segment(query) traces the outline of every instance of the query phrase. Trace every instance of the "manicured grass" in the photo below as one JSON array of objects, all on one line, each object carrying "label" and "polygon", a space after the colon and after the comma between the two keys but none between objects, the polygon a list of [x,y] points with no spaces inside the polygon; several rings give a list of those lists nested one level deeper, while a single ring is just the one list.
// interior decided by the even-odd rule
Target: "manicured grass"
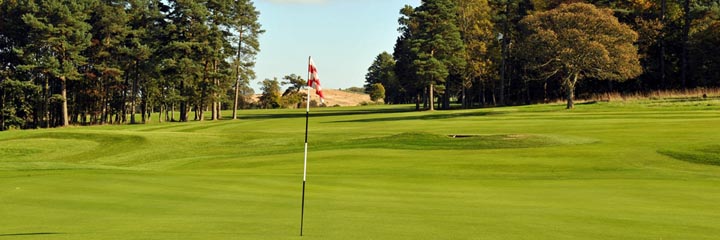
[{"label": "manicured grass", "polygon": [[[718,239],[720,230],[720,99],[662,99],[641,101],[582,104],[572,111],[564,110],[562,104],[452,111],[414,112],[411,106],[384,106],[314,109],[310,121],[310,146],[304,239]],[[0,132],[0,239],[299,239],[300,204],[305,116],[304,110],[243,110],[239,120],[116,126],[76,127],[60,129]]]}]

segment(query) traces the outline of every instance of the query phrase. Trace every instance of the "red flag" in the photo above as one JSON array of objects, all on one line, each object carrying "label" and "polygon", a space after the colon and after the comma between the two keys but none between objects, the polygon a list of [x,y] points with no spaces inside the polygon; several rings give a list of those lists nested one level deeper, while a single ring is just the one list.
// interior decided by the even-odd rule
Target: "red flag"
[{"label": "red flag", "polygon": [[313,58],[309,58],[309,64],[308,71],[310,76],[308,80],[308,87],[312,87],[316,89],[316,94],[320,96],[322,102],[324,102],[324,95],[323,95],[319,77],[318,76],[317,69],[312,59]]}]

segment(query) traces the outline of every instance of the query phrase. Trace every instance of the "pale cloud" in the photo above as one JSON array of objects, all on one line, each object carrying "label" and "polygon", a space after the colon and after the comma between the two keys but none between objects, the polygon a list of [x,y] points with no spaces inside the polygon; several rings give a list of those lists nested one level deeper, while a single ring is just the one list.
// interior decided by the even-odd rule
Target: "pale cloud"
[{"label": "pale cloud", "polygon": [[328,0],[265,0],[265,1],[273,3],[284,4],[320,4],[328,2]]}]

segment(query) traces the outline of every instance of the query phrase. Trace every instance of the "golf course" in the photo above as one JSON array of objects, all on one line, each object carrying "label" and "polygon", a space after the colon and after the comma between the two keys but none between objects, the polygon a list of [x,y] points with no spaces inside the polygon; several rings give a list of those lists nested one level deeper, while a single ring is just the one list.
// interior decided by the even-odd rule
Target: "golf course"
[{"label": "golf course", "polygon": [[299,237],[305,124],[305,109],[242,110],[238,120],[231,120],[227,111],[223,120],[180,123],[158,123],[156,116],[146,125],[112,125],[0,132],[0,239],[554,239],[717,239],[720,234],[720,98],[685,98],[579,103],[574,110],[565,110],[564,104],[553,104],[444,111],[414,111],[414,105],[319,108],[310,111],[308,169],[303,237]]}]

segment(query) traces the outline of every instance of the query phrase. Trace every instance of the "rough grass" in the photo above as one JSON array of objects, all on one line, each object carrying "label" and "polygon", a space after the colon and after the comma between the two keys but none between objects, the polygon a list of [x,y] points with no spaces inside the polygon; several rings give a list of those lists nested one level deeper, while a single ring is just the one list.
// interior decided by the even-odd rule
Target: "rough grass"
[{"label": "rough grass", "polygon": [[[305,239],[716,239],[720,232],[720,167],[716,163],[720,150],[720,105],[714,99],[689,99],[682,101],[659,99],[578,105],[574,111],[566,111],[561,104],[456,111],[412,112],[413,106],[380,106],[349,108],[314,109],[311,116]],[[241,120],[96,127],[0,132],[0,238],[15,239],[298,239],[305,120],[303,110],[242,111]]]}]

